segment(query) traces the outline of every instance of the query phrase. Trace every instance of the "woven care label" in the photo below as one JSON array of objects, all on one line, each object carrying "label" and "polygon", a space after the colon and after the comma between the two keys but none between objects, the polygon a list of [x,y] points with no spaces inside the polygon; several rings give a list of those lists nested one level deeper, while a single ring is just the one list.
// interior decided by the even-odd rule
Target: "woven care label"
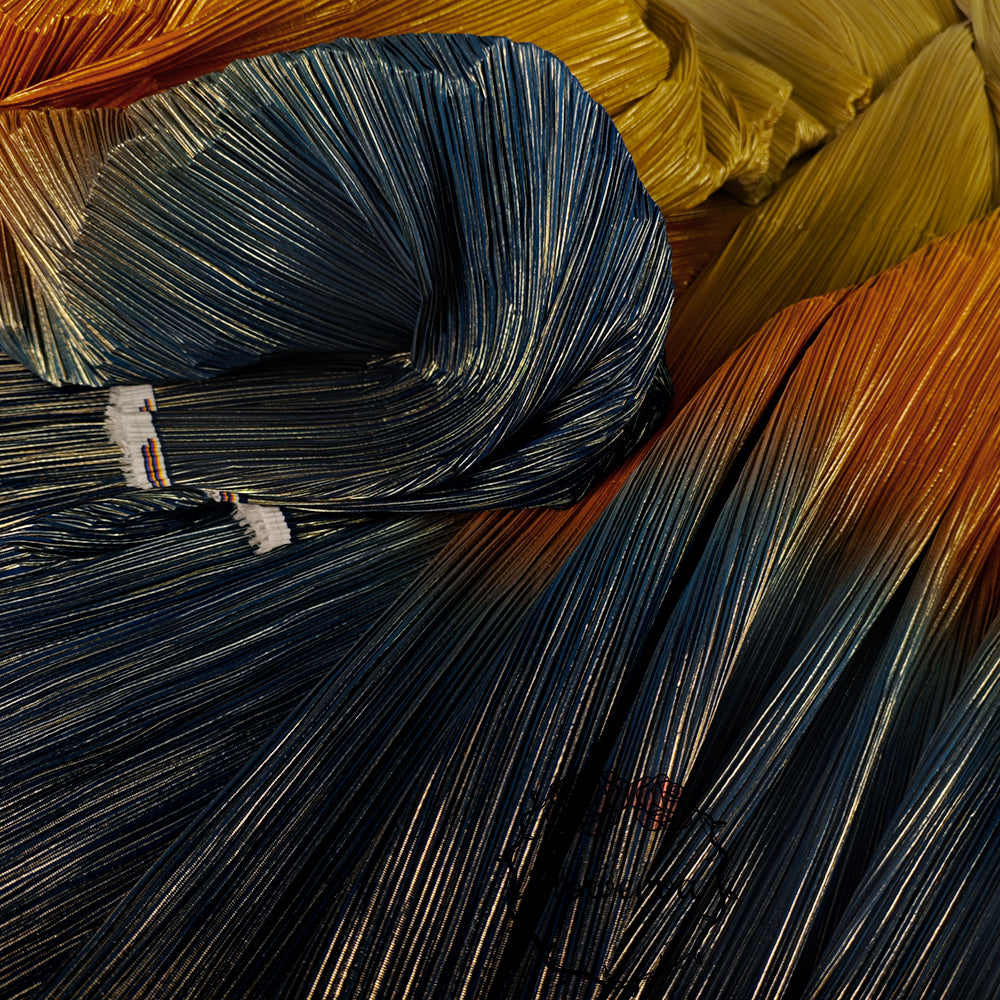
[{"label": "woven care label", "polygon": [[[152,417],[156,410],[155,392],[150,384],[111,387],[105,422],[110,439],[121,451],[121,467],[127,485],[141,489],[165,488],[173,485],[166,467],[163,451]],[[249,541],[255,552],[261,554],[291,543],[290,527],[279,507],[242,503],[235,491],[205,490],[205,494],[215,501],[233,504],[233,518],[244,527]]]},{"label": "woven care label", "polygon": [[116,386],[111,388],[106,412],[105,425],[110,438],[121,450],[121,465],[126,484],[141,489],[171,486],[171,481],[166,466],[161,445],[151,415],[156,410],[155,397],[152,385]]}]

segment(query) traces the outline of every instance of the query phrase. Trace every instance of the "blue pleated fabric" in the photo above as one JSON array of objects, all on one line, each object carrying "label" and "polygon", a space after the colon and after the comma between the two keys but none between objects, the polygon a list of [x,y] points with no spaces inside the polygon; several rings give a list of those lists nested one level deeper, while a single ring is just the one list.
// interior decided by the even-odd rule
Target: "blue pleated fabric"
[{"label": "blue pleated fabric", "polygon": [[50,381],[100,385],[202,380],[274,355],[309,354],[306,369],[291,377],[161,398],[156,424],[171,485],[230,492],[245,500],[345,510],[417,510],[564,503],[577,497],[661,419],[670,394],[660,354],[672,303],[670,251],[659,210],[644,190],[614,124],[559,61],[541,49],[500,39],[420,35],[370,41],[345,39],[317,48],[249,60],[118,110],[23,112],[11,118],[0,152],[11,180],[0,200],[9,235],[0,347]]}]

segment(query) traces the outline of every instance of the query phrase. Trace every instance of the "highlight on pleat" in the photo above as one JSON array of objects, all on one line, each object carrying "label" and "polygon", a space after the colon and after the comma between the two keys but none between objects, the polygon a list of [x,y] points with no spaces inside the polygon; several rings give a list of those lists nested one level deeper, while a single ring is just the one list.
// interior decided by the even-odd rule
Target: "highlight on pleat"
[{"label": "highlight on pleat", "polygon": [[817,119],[803,108],[794,98],[790,97],[772,133],[767,169],[763,179],[743,194],[744,200],[755,204],[771,193],[780,182],[786,169],[793,159],[812,150],[829,138],[829,130]]},{"label": "highlight on pleat", "polygon": [[726,85],[702,65],[700,78],[701,92],[701,108],[707,147],[722,166],[725,177],[744,169],[757,155],[756,135],[751,129],[742,108]]},{"label": "highlight on pleat", "polygon": [[[792,90],[791,83],[764,65],[744,55],[699,41],[699,52],[704,69],[722,83],[733,96],[746,121],[748,136],[744,161],[733,165],[726,183],[726,190],[743,200],[754,204],[770,193],[773,186],[767,180],[769,167],[774,157],[775,128],[786,114]],[[795,153],[806,151],[804,143]]]},{"label": "highlight on pleat", "polygon": [[997,942],[990,906],[1000,866],[995,840],[997,763],[995,736],[999,703],[997,685],[1000,648],[1000,621],[994,619],[963,684],[926,750],[904,800],[884,836],[874,859],[808,982],[805,993],[811,1000],[898,996],[900,990],[919,1000],[945,995],[988,996],[993,989]]},{"label": "highlight on pleat", "polygon": [[[743,813],[762,795],[834,684],[849,685],[852,660],[863,641],[882,642],[881,617],[937,530],[939,519],[954,516],[968,536],[990,530],[998,492],[996,480],[981,475],[999,458],[998,401],[979,387],[994,378],[996,338],[986,333],[997,310],[994,244],[1000,223],[996,215],[869,282],[841,300],[807,348],[704,548],[689,585],[665,625],[655,656],[608,756],[595,770],[616,776],[626,788],[658,776],[687,789],[693,769],[716,775],[730,752],[734,763],[707,797],[687,805],[720,825],[708,836],[703,824],[693,819],[661,868],[649,869],[662,845],[622,812],[599,837],[580,827],[537,936],[559,933],[537,982],[558,984],[567,996],[615,964],[616,941],[637,906],[634,931],[646,957],[617,960],[614,994],[650,974],[647,995],[738,996],[755,984],[761,997],[782,995],[776,979],[766,988],[763,961],[777,947],[766,935],[793,904],[805,878],[789,875],[787,893],[770,916],[754,912],[754,890],[766,904],[780,868],[796,857],[769,833],[761,840],[774,855],[759,867],[759,890],[739,868],[752,855]],[[937,588],[945,556],[956,556],[952,571],[976,573],[953,534],[929,550],[925,586]],[[724,893],[706,898],[674,891],[683,880],[705,887],[724,858],[730,859]],[[930,609],[917,603],[899,629],[904,638],[935,624]],[[821,897],[808,896],[798,918],[787,923],[790,938],[810,930],[808,908],[820,906]],[[720,915],[704,928],[692,914],[709,903]],[[786,975],[795,951],[775,960],[768,976]],[[923,671],[940,669],[932,648],[921,664]],[[956,413],[949,404],[955,391],[970,405]],[[815,747],[797,763],[815,769]],[[938,625],[948,624],[955,608],[941,608]],[[889,658],[884,675],[895,682],[897,665]],[[713,960],[683,962],[700,949]],[[819,757],[844,763],[845,750]],[[831,725],[825,737],[834,742],[843,730]],[[875,748],[873,759],[885,759],[889,751]],[[932,595],[940,602],[951,584]],[[774,817],[774,803],[759,816]],[[896,710],[899,693],[886,702]],[[796,803],[787,791],[777,799]]]},{"label": "highlight on pleat", "polygon": [[243,768],[275,729],[381,617],[460,526],[446,519],[315,519],[306,532],[295,516],[296,543],[256,555],[225,506],[192,495],[119,491],[119,495],[69,510],[20,538],[39,558],[31,572],[21,574],[0,612],[6,652],[20,667],[5,676],[0,695],[6,722],[4,792],[10,796],[0,862],[0,993],[21,996],[41,995],[76,949],[104,923],[126,893],[166,854],[200,813]]},{"label": "highlight on pleat", "polygon": [[998,136],[983,86],[983,68],[972,46],[971,30],[961,24],[939,35],[850,128],[822,150],[743,223],[715,264],[703,273],[676,310],[666,354],[679,394],[684,398],[769,315],[798,298],[861,280],[898,261],[933,237],[955,231],[993,207],[998,174]]},{"label": "highlight on pleat", "polygon": [[[838,131],[929,42],[957,18],[946,0],[907,0],[906,4],[803,3],[786,8],[780,0],[757,0],[749,6],[722,0],[685,0],[672,7],[662,0],[594,0],[537,5],[518,3],[497,9],[469,0],[430,5],[401,0],[385,3],[321,0],[290,6],[275,0],[215,4],[96,2],[65,3],[42,18],[38,4],[16,4],[0,23],[23,58],[10,60],[22,69],[0,91],[0,104],[17,107],[121,105],[240,59],[329,41],[343,35],[363,37],[410,32],[467,32],[535,43],[565,61],[591,95],[613,114],[646,184],[665,210],[694,206],[727,180],[732,193],[753,203],[771,193],[790,159]],[[793,89],[775,121],[773,107],[760,119],[761,100],[773,106],[774,86],[767,74],[775,75]],[[88,18],[99,18],[99,30],[78,28]],[[700,56],[716,49],[716,70]],[[701,134],[706,127],[715,136],[707,148]],[[720,57],[728,66],[717,72]]]},{"label": "highlight on pleat", "polygon": [[701,77],[697,49],[690,24],[667,6],[649,11],[647,16],[654,31],[667,44],[672,55],[670,75],[648,94],[615,116],[615,122],[636,162],[640,177],[654,199],[665,212],[696,206],[721,185],[726,167],[707,146],[706,140]]},{"label": "highlight on pleat", "polygon": [[[643,188],[613,123],[562,65],[537,47],[465,36],[413,35],[372,41],[354,40],[248,61],[118,110],[13,112],[2,166],[10,179],[0,202],[18,258],[0,341],[23,362],[50,379],[91,385],[201,379],[284,352],[325,353],[326,359],[305,376],[313,388],[280,391],[251,378],[238,398],[174,398],[153,417],[158,451],[148,459],[178,487],[236,491],[245,501],[375,510],[529,505],[572,501],[654,428],[670,395],[659,354],[671,307],[670,252],[661,216]],[[314,420],[321,399],[328,409],[325,423]]]},{"label": "highlight on pleat", "polygon": [[[6,351],[35,372],[50,372],[54,381],[88,382],[95,376],[88,352],[79,348],[86,338],[86,326],[66,306],[61,274],[63,262],[84,225],[88,195],[108,153],[134,133],[130,123],[118,111],[102,110],[91,112],[0,113],[0,221],[4,235],[0,343]],[[21,338],[10,338],[10,330],[24,333]]]},{"label": "highlight on pleat", "polygon": [[169,3],[164,0],[64,0],[55,4],[41,0],[16,0],[0,10],[0,95],[6,96],[83,65],[95,63],[124,51],[147,44],[164,33],[189,4],[178,4],[172,18]]}]

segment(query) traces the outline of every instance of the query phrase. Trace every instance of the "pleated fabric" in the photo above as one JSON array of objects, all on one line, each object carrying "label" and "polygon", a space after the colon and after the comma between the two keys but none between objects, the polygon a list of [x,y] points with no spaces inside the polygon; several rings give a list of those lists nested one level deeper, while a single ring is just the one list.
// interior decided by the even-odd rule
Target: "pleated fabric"
[{"label": "pleated fabric", "polygon": [[134,494],[75,509],[3,541],[20,556],[17,577],[5,591],[0,627],[5,637],[2,684],[5,813],[0,872],[0,996],[46,996],[46,984],[111,915],[123,898],[268,740],[275,729],[317,683],[336,674],[335,663],[371,627],[456,530],[448,520],[312,524],[290,544],[264,555],[254,554],[243,528],[220,503],[166,496],[164,492]]},{"label": "pleated fabric", "polygon": [[[52,987],[51,996],[107,996],[154,982],[159,995],[481,996],[718,995],[719,988],[777,996],[809,966],[862,872],[895,803],[904,804],[915,765],[972,659],[970,647],[998,610],[971,598],[995,574],[996,400],[993,393],[997,217],[992,216],[852,292],[805,302],[782,313],[716,375],[677,419],[553,579],[527,606],[522,586],[492,587],[519,562],[506,548],[451,549],[348,657],[357,684],[324,683],[288,717],[251,765],[177,842]],[[767,919],[768,907],[795,920]]]},{"label": "pleated fabric", "polygon": [[[663,224],[609,118],[555,59],[533,46],[464,37],[420,35],[371,42],[354,41],[246,62],[118,111],[17,113],[9,122],[0,199],[10,229],[1,342],[14,357],[51,381],[95,385],[202,379],[273,354],[324,352],[279,380],[253,374],[203,391],[161,391],[154,423],[162,465],[151,483],[232,493],[242,500],[344,509],[430,509],[564,503],[578,497],[662,418],[669,395],[660,353],[672,301],[669,248]],[[132,452],[151,436],[120,427],[114,435]]]},{"label": "pleated fabric", "polygon": [[831,943],[818,962],[808,985],[807,996],[828,998],[908,996],[988,996],[996,988],[994,969],[997,947],[992,899],[997,878],[996,839],[996,790],[998,760],[996,738],[998,633],[996,622],[970,664],[967,677],[923,755],[904,800],[883,837],[866,877],[855,893]]},{"label": "pleated fabric", "polygon": [[[971,0],[972,29],[936,0],[870,10],[878,37],[861,36],[862,6],[683,3],[694,25],[659,0],[614,9],[615,38],[635,42],[621,65],[593,42],[612,6],[589,5],[573,38],[639,157],[638,176],[608,118],[551,55],[500,39],[411,36],[259,57],[168,91],[163,86],[247,47],[310,39],[338,18],[365,31],[401,12],[423,27],[482,12],[475,5],[349,4],[150,5],[124,10],[101,0],[29,40],[32,60],[16,103],[111,94],[128,109],[10,112],[0,144],[3,345],[53,386],[5,359],[0,368],[0,608],[4,815],[0,852],[0,996],[21,1000],[480,997],[486,1000],[650,998],[983,998],[995,994],[997,624],[1000,617],[999,215],[967,224],[997,202],[995,17]],[[655,205],[691,205],[723,182],[753,201],[777,181],[788,155],[841,133],[738,232],[722,259],[694,285],[666,345],[682,391],[662,428],[669,391],[660,351],[672,302],[671,255]],[[484,511],[574,500],[651,435],[652,439],[572,511]],[[778,24],[804,42],[774,70],[762,47]],[[674,220],[673,232],[733,217],[710,209]],[[738,53],[732,26],[750,13],[756,33]],[[93,59],[66,54],[91,29]],[[13,37],[42,22],[29,3]]]},{"label": "pleated fabric", "polygon": [[[797,988],[899,798],[984,629],[976,588],[991,595],[998,538],[997,404],[993,383],[996,214],[932,246],[849,294],[826,321],[791,379],[761,444],[730,502],[731,529],[720,518],[717,556],[711,540],[687,591],[695,603],[676,610],[676,638],[660,644],[661,670],[651,672],[606,766],[627,780],[658,772],[691,789],[691,820],[652,860],[625,866],[639,899],[607,976],[618,981],[611,994],[782,997]],[[639,833],[624,829],[608,846],[608,857],[632,858]],[[734,605],[711,589],[716,579],[739,598]],[[713,623],[698,633],[699,616]]]},{"label": "pleated fabric", "polygon": [[790,160],[833,136],[913,59],[921,48],[958,19],[951,0],[797,3],[770,0],[749,4],[697,0],[670,5],[659,0],[557,0],[545,4],[509,3],[501,7],[478,0],[450,0],[446,3],[321,0],[290,4],[275,0],[213,3],[154,0],[62,0],[42,5],[32,0],[13,0],[0,13],[0,96],[7,107],[121,105],[244,58],[330,41],[344,35],[367,37],[410,32],[467,32],[535,43],[562,58],[592,96],[613,115],[648,189],[666,212],[692,208],[721,186],[754,204],[774,190]]},{"label": "pleated fabric", "polygon": [[693,390],[774,312],[804,297],[860,281],[897,262],[933,238],[958,230],[997,205],[1000,159],[997,128],[985,87],[986,77],[968,25],[958,25],[937,36],[870,107],[743,223],[718,259],[701,274],[677,314],[667,349],[668,362],[682,396]]}]

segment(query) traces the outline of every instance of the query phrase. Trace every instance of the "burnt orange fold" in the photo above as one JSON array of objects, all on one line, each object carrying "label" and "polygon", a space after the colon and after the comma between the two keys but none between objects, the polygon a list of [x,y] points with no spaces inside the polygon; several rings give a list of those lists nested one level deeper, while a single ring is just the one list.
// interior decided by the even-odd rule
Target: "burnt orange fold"
[{"label": "burnt orange fold", "polygon": [[563,60],[589,93],[613,116],[646,186],[665,211],[696,206],[723,182],[727,170],[708,147],[703,120],[706,96],[695,38],[685,19],[666,8],[647,24],[632,0],[551,0],[543,4],[523,2],[502,5],[484,0],[452,0],[434,5],[423,0],[320,0],[294,5],[276,0],[206,2],[193,0],[179,6],[164,1],[67,3],[44,11],[37,0],[9,8],[0,18],[0,108],[118,106],[221,67],[234,60],[326,42],[341,36],[369,37],[414,32],[464,32],[479,35],[501,35],[540,46]]},{"label": "burnt orange fold", "polygon": [[546,48],[564,60],[594,97],[613,114],[649,92],[670,73],[668,48],[646,29],[634,8],[624,0],[553,0],[544,4],[526,3],[504,4],[459,0],[436,4],[406,0],[318,0],[295,4],[274,0],[171,3],[166,0],[107,3],[64,2],[56,7],[25,3],[2,16],[5,105],[9,107],[50,106],[93,106],[119,103],[221,67],[234,59],[299,48],[344,36],[367,37],[414,32],[467,32],[482,35],[502,35]]}]

